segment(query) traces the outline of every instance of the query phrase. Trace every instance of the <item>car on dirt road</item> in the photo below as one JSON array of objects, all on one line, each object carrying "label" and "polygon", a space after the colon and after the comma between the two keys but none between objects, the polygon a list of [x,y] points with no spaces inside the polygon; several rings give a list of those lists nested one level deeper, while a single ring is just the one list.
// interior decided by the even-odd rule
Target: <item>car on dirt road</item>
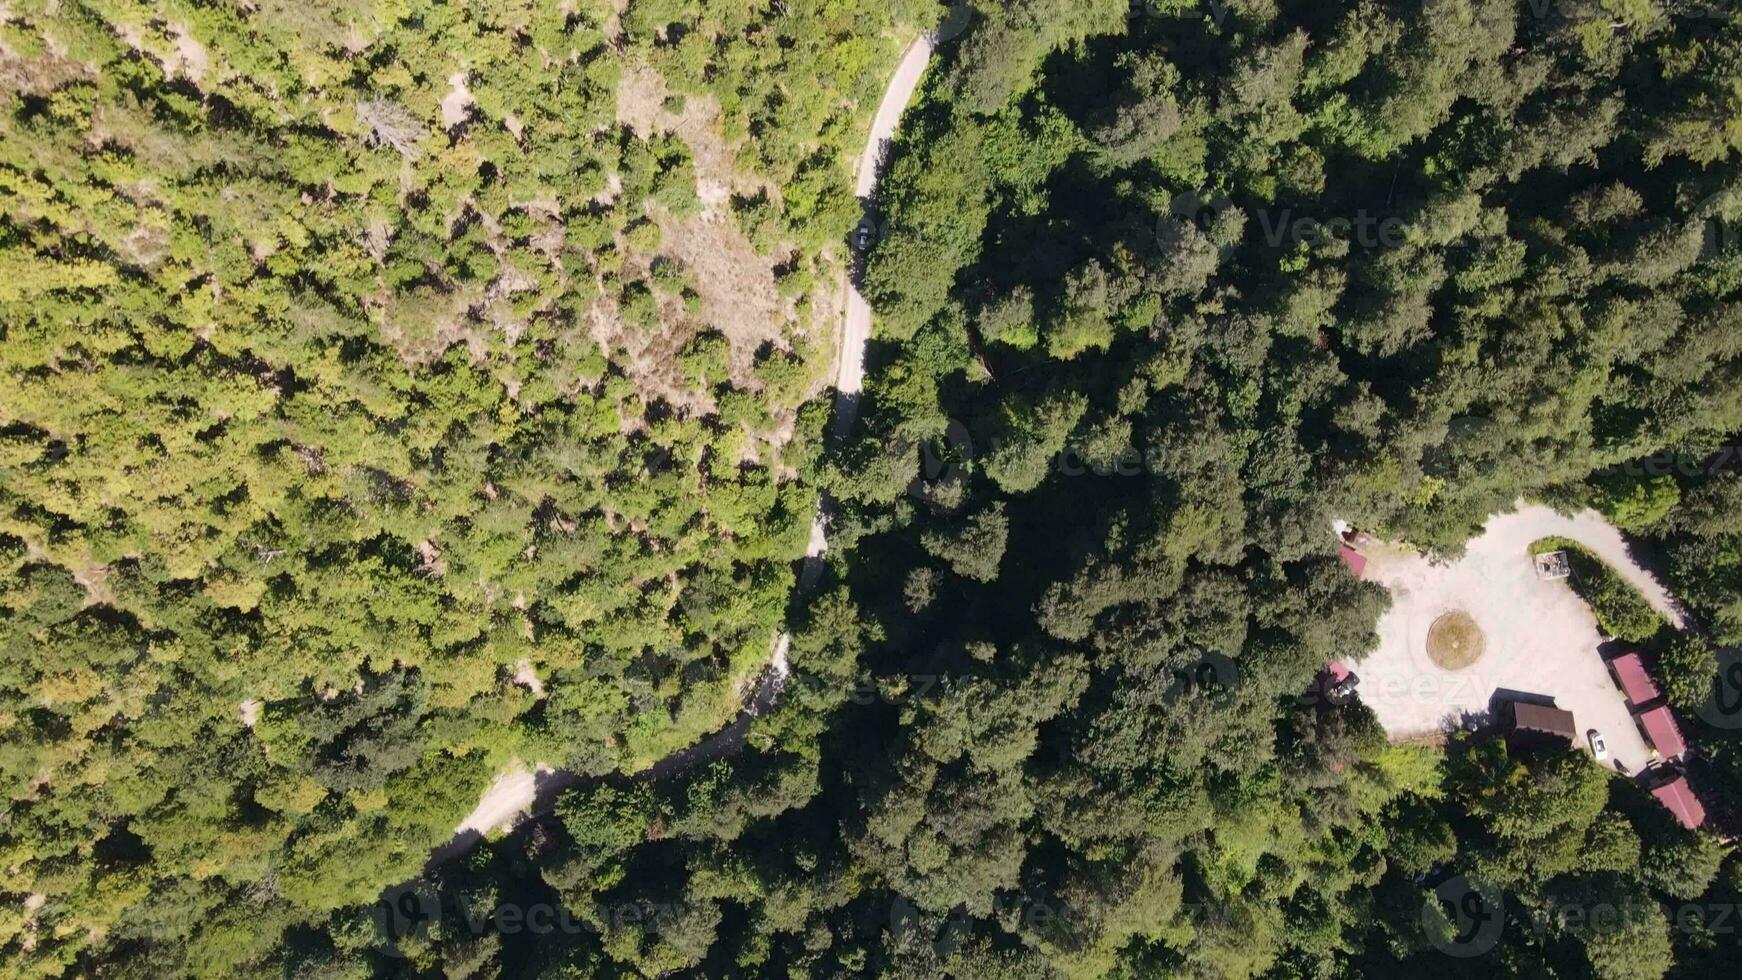
[{"label": "car on dirt road", "polygon": [[1591,729],[1586,733],[1592,754],[1598,760],[1605,760],[1608,756],[1607,745],[1601,733],[1596,729]]}]

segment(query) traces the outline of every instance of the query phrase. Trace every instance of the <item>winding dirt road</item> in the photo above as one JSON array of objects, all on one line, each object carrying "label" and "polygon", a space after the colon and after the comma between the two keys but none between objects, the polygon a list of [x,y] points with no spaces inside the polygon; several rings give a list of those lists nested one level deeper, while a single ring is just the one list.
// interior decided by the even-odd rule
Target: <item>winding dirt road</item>
[{"label": "winding dirt road", "polygon": [[[855,194],[868,209],[874,195],[881,164],[897,129],[901,117],[928,65],[935,46],[931,35],[923,35],[907,49],[890,80],[873,121],[867,142],[856,167]],[[849,432],[856,421],[863,382],[865,347],[870,334],[872,316],[870,306],[849,276],[847,298],[838,345],[834,433],[838,438]]]},{"label": "winding dirt road", "polygon": [[[431,853],[428,864],[433,868],[465,853],[487,834],[512,827],[551,810],[561,792],[586,777],[540,764],[530,770],[518,763],[494,779],[477,806],[457,827],[454,837]],[[855,192],[868,215],[883,159],[935,49],[934,37],[927,33],[909,44],[884,91],[855,170]],[[782,632],[773,641],[769,667],[763,673],[743,712],[733,723],[696,744],[660,760],[634,778],[662,779],[705,761],[731,756],[741,747],[752,719],[776,704],[789,671],[787,660],[789,637]],[[847,296],[837,343],[833,433],[838,439],[849,433],[857,418],[864,373],[864,354],[872,323],[871,309],[850,276],[844,276]],[[826,546],[826,505],[814,516],[806,554],[798,579],[799,591],[808,591],[820,578]]]}]

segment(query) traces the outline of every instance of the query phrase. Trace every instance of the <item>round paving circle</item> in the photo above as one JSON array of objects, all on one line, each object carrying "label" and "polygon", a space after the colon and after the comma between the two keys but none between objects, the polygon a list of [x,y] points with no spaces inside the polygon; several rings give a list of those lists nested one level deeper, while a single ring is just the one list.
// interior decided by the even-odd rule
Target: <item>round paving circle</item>
[{"label": "round paving circle", "polygon": [[1426,642],[1428,657],[1441,669],[1449,671],[1462,670],[1481,658],[1485,649],[1485,639],[1480,629],[1470,615],[1462,611],[1453,611],[1441,615],[1430,626]]}]

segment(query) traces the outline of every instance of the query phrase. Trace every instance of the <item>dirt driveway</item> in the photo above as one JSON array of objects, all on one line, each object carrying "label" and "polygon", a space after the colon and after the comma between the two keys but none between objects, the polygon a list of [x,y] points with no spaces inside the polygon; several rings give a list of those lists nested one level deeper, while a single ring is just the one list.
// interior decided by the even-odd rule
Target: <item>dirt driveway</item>
[{"label": "dirt driveway", "polygon": [[[1598,650],[1603,641],[1591,610],[1564,581],[1542,581],[1536,575],[1529,546],[1543,537],[1560,536],[1579,541],[1642,592],[1655,608],[1679,625],[1682,612],[1662,585],[1632,557],[1622,535],[1593,510],[1569,518],[1543,506],[1521,504],[1517,511],[1492,517],[1457,562],[1436,565],[1413,551],[1381,544],[1365,550],[1368,560],[1363,577],[1383,585],[1391,591],[1394,605],[1378,622],[1379,645],[1353,666],[1360,677],[1360,695],[1394,739],[1447,730],[1465,720],[1486,715],[1497,690],[1550,697],[1558,707],[1573,712],[1582,747],[1586,729],[1598,729],[1606,739],[1611,760],[1637,775],[1652,759]],[[1426,638],[1430,626],[1441,614],[1461,610],[1473,617],[1486,639],[1486,651],[1478,661],[1457,672],[1440,669],[1426,655]]]}]

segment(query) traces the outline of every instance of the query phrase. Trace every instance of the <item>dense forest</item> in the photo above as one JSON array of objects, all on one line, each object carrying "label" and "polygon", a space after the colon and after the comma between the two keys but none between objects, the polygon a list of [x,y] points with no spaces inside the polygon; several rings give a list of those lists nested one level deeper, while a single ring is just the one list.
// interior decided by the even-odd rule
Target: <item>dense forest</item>
[{"label": "dense forest", "polygon": [[[1333,517],[1448,553],[1520,496],[1600,509],[1658,561],[1701,629],[1646,624],[1637,636],[1685,719],[1705,792],[1742,810],[1742,719],[1717,710],[1742,626],[1742,21],[1702,1],[1009,0],[946,11],[931,2],[434,4],[137,4],[62,0],[0,11],[0,363],[0,620],[1,962],[7,975],[399,977],[1722,977],[1742,958],[1742,856],[1579,754],[1456,735],[1441,743],[1392,743],[1360,702],[1312,694],[1322,665],[1367,651],[1387,595],[1336,560]],[[421,875],[424,861],[509,759],[540,760],[585,775],[546,817]],[[948,28],[859,235],[849,168],[886,75],[907,40],[942,17]],[[844,441],[825,439],[840,273],[851,264],[877,314],[861,420]],[[725,724],[784,626],[793,674],[737,754],[658,780],[650,764]],[[792,591],[814,507],[826,494],[831,550],[819,588]]]},{"label": "dense forest", "polygon": [[638,770],[729,720],[773,643],[815,507],[814,471],[839,293],[841,230],[858,218],[849,168],[888,70],[925,8],[858,1],[805,12],[713,3],[678,32],[671,3],[142,3],[74,0],[0,9],[0,445],[0,769],[7,789],[0,822],[0,973],[223,976],[276,961],[286,929],[316,925],[414,875],[511,757],[592,773]]}]

